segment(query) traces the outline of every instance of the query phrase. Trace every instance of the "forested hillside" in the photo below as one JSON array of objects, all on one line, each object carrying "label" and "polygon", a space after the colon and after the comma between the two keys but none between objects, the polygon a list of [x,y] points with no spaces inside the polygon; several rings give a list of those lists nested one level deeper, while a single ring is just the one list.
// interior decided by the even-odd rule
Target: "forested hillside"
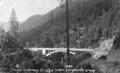
[{"label": "forested hillside", "polygon": [[[120,48],[120,24],[119,26],[120,20],[120,10],[119,12],[120,6],[118,0],[69,0],[69,17],[70,29],[69,27],[70,33],[69,32],[70,42],[70,47],[75,48],[84,48],[88,47],[92,49],[94,48],[94,50],[92,53],[86,52],[79,52],[77,51],[75,55],[70,54],[70,60],[66,58],[68,55],[64,52],[55,52],[52,54],[48,56],[42,54],[42,52],[38,51],[30,51],[29,49],[25,49],[26,45],[28,47],[58,47],[56,48],[62,47],[66,47],[66,18],[65,5],[64,3],[58,7],[47,14],[45,15],[36,15],[31,17],[21,24],[19,29],[19,23],[17,20],[15,11],[13,8],[11,15],[9,19],[9,23],[11,26],[9,31],[5,32],[3,28],[0,28],[0,73],[32,73],[38,72],[43,73],[47,73],[52,70],[54,71],[50,72],[51,73],[68,73],[66,72],[73,73],[94,73],[95,72],[84,72],[87,70],[89,69],[93,70],[97,73],[119,73],[120,67],[120,54],[119,56]],[[82,67],[85,71],[82,72],[72,71],[65,70],[68,69],[82,69]],[[57,72],[58,69],[62,70],[64,71]],[[22,71],[13,71],[16,69],[20,70]],[[68,65],[67,61],[71,61]],[[29,71],[27,70],[32,69],[33,71]],[[65,67],[67,66],[74,66],[72,67]],[[34,72],[35,69],[36,71]]]},{"label": "forested hillside", "polygon": [[[70,47],[88,47],[92,45],[92,47],[97,46],[96,42],[100,40],[101,37],[105,39],[110,38],[116,30],[119,31],[119,6],[116,0],[84,0],[86,1],[80,0],[73,0],[69,2],[69,12],[70,12],[69,16],[70,20],[69,19],[70,27]],[[33,16],[23,23],[24,27],[27,27],[25,28],[30,30],[21,32],[21,44],[22,42],[25,46],[26,41],[30,43],[30,46],[43,47],[65,47],[66,37],[66,20],[65,5],[63,4],[58,7],[44,16],[41,17],[40,15]],[[33,28],[32,29],[28,29],[30,24],[31,28],[33,25]],[[45,16],[48,19],[46,20],[45,21]]]},{"label": "forested hillside", "polygon": [[20,27],[20,31],[28,31],[38,26],[39,25],[41,25],[48,21],[48,18],[46,16],[48,15],[41,16],[43,15],[34,15],[36,16],[32,16],[25,21],[26,22],[21,23],[19,29]]}]

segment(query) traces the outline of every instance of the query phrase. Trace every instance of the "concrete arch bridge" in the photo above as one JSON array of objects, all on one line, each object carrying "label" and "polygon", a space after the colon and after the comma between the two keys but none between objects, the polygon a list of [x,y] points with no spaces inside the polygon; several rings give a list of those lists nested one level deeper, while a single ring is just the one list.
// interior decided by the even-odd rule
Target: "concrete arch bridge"
[{"label": "concrete arch bridge", "polygon": [[[55,53],[60,52],[67,52],[67,49],[65,48],[28,48],[29,50],[34,51],[38,51],[44,55],[48,56]],[[70,54],[73,54],[74,55],[78,52],[87,52],[91,53],[95,50],[91,49],[85,48],[70,48]]]}]

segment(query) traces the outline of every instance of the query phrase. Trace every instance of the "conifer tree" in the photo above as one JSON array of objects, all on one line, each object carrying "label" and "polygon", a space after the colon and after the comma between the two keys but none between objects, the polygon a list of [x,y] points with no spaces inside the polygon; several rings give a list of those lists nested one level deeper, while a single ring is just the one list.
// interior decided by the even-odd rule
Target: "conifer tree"
[{"label": "conifer tree", "polygon": [[19,22],[17,20],[16,13],[14,9],[13,9],[11,13],[11,15],[9,19],[10,29],[9,33],[11,37],[17,41],[18,41],[19,33],[18,35]]}]

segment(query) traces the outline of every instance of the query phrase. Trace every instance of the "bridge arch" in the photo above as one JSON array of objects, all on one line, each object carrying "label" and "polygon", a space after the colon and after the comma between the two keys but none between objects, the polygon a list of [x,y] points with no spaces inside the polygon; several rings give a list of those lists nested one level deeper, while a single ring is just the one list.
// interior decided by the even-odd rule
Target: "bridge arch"
[{"label": "bridge arch", "polygon": [[[55,51],[51,52],[45,55],[48,56],[49,56],[55,53],[62,52],[68,52],[66,51]],[[71,52],[69,53],[75,55],[77,53]]]}]

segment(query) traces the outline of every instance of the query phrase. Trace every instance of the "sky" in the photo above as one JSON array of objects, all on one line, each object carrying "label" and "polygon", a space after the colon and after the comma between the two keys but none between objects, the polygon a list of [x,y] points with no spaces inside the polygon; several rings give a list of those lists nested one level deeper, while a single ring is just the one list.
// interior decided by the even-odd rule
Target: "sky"
[{"label": "sky", "polygon": [[23,22],[29,18],[31,16],[38,14],[43,15],[47,13],[58,6],[59,6],[59,4],[58,0],[0,0],[0,26],[2,23],[2,26],[6,32],[10,30],[9,29],[10,25],[8,24],[9,18],[14,7],[16,14],[17,18],[19,22]]},{"label": "sky", "polygon": [[57,7],[59,4],[57,0],[0,0],[0,22],[7,22],[9,19],[12,9],[14,8],[16,12],[16,14],[18,21],[22,22],[26,20],[28,18],[33,15],[38,14],[44,15],[45,14],[51,10]]}]

